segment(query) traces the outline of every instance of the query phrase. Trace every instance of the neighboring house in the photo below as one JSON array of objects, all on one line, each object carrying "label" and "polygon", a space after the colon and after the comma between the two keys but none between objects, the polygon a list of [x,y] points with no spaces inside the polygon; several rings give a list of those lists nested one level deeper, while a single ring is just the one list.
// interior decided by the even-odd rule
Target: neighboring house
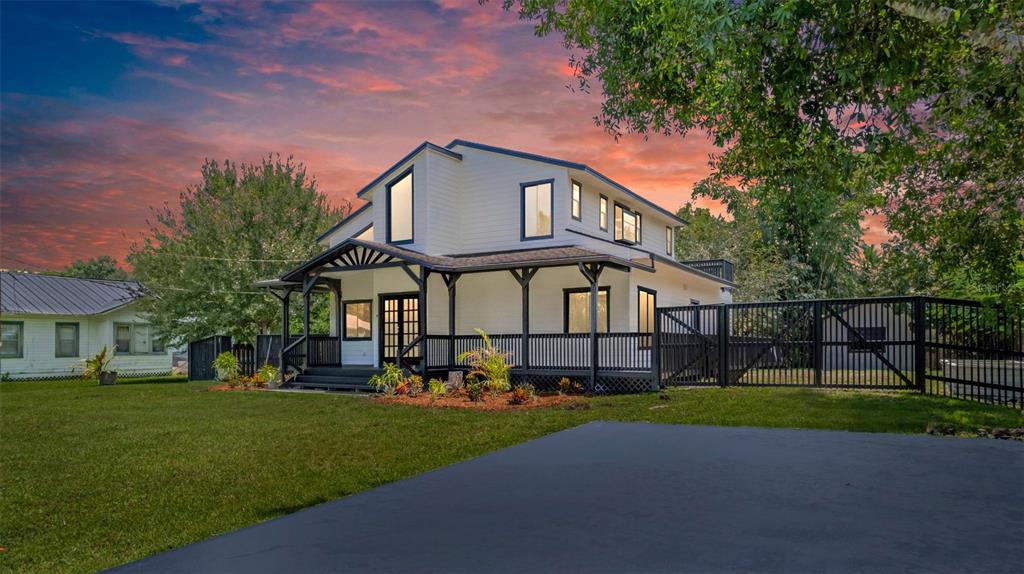
[{"label": "neighboring house", "polygon": [[68,377],[80,372],[82,360],[97,353],[106,346],[116,353],[111,368],[123,375],[167,373],[171,370],[171,353],[143,317],[137,314],[136,303],[144,295],[139,285],[135,282],[96,280],[3,271],[0,275],[0,373],[11,378],[45,378]]},{"label": "neighboring house", "polygon": [[651,349],[655,307],[731,302],[732,266],[726,261],[678,262],[674,252],[676,230],[687,222],[584,164],[455,139],[445,147],[424,143],[386,170],[357,194],[366,204],[319,237],[325,251],[277,279],[258,283],[279,295],[329,289],[332,294],[332,335],[292,337],[285,342],[286,362],[300,372],[299,386],[353,387],[366,368],[396,361],[417,371],[431,373],[460,368],[457,353],[480,343],[476,328],[489,332],[500,348],[509,352],[517,375],[548,384],[567,373],[597,388],[616,385],[629,389],[652,388]]}]

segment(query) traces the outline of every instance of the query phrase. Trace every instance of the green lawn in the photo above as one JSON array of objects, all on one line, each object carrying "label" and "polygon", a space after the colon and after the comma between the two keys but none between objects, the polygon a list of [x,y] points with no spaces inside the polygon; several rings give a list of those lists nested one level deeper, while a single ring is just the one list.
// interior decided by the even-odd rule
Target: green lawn
[{"label": "green lawn", "polygon": [[378,405],[364,397],[319,394],[206,392],[202,383],[135,384],[101,388],[80,382],[0,383],[0,548],[0,570],[45,572],[94,571],[188,543],[596,419],[674,423],[817,428],[880,432],[920,433],[931,422],[950,423],[966,431],[982,426],[1024,426],[1024,417],[1011,409],[904,393],[891,394],[800,389],[726,389],[672,390],[667,401],[654,394],[589,399],[591,410],[548,409],[510,413],[486,413]]}]

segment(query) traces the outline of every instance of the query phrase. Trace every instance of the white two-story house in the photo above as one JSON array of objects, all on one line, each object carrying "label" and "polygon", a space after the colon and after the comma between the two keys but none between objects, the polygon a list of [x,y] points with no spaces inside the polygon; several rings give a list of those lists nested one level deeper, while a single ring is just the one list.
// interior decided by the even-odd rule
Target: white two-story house
[{"label": "white two-story house", "polygon": [[298,293],[307,298],[326,291],[333,298],[331,335],[296,334],[283,341],[286,365],[300,371],[294,385],[333,388],[357,388],[371,370],[390,360],[427,374],[461,368],[456,355],[481,343],[475,329],[485,330],[515,365],[514,378],[547,387],[566,375],[597,390],[637,390],[652,388],[652,334],[656,307],[731,302],[732,265],[724,261],[679,262],[674,255],[675,231],[687,222],[584,164],[455,139],[445,147],[424,142],[357,193],[367,203],[319,237],[325,251],[277,279],[260,283],[282,298],[285,325],[290,311],[287,294]]}]

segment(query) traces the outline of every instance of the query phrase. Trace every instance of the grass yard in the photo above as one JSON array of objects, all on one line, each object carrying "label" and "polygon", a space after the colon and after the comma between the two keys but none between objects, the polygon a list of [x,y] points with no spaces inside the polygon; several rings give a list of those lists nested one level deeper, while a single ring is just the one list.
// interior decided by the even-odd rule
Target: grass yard
[{"label": "grass yard", "polygon": [[784,388],[671,390],[667,401],[654,394],[587,399],[592,408],[580,411],[555,408],[493,413],[376,404],[363,396],[251,392],[205,392],[206,384],[173,382],[98,387],[79,382],[0,383],[0,548],[0,571],[69,572],[95,571],[429,470],[592,420],[811,428],[877,432],[921,433],[929,423],[947,423],[969,432],[978,427],[1024,427],[1020,411],[910,393],[877,393]]}]

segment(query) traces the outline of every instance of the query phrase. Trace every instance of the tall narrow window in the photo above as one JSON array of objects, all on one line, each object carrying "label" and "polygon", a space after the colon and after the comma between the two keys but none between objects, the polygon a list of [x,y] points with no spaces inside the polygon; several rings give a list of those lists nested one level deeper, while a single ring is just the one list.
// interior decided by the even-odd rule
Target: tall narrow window
[{"label": "tall narrow window", "polygon": [[666,233],[665,237],[666,245],[666,255],[670,256],[674,256],[674,235],[672,227],[666,225]]},{"label": "tall narrow window", "polygon": [[552,218],[553,206],[552,189],[553,179],[539,182],[534,182],[521,184],[522,201],[521,228],[521,239],[529,239],[549,238],[553,236],[553,225]]},{"label": "tall narrow window", "polygon": [[571,210],[572,218],[578,221],[582,219],[581,210],[582,212],[581,204],[582,188],[581,184],[575,181],[572,181],[571,186],[572,187],[571,194]]},{"label": "tall narrow window", "polygon": [[5,321],[0,323],[0,358],[19,358],[23,357],[23,329],[24,325],[23,322]]},{"label": "tall narrow window", "polygon": [[413,172],[411,168],[387,185],[387,199],[388,219],[387,242],[392,243],[403,243],[412,242],[414,233],[413,212]]},{"label": "tall narrow window", "polygon": [[126,354],[131,352],[132,326],[129,324],[115,324],[114,327],[115,333],[114,340],[116,353],[124,353]]},{"label": "tall narrow window", "polygon": [[68,357],[79,357],[79,323],[55,323],[55,357],[61,358]]},{"label": "tall narrow window", "polygon": [[642,244],[642,219],[640,213],[634,213],[635,219],[635,240],[636,244]]},{"label": "tall narrow window", "polygon": [[620,242],[632,244],[638,243],[638,236],[640,215],[616,203],[614,206],[614,239]]},{"label": "tall narrow window", "polygon": [[[638,287],[638,331],[641,333],[653,333],[656,319],[656,291],[642,287]],[[641,337],[641,347],[650,347],[652,343],[651,337]]]},{"label": "tall narrow window", "polygon": [[602,195],[600,196],[599,215],[599,225],[600,229],[606,231],[608,228],[608,198]]},{"label": "tall narrow window", "polygon": [[369,340],[371,337],[371,300],[364,300],[362,301],[348,301],[343,304],[345,325],[344,336],[344,340]]},{"label": "tall narrow window", "polygon": [[[590,288],[585,288],[564,289],[564,328],[566,333],[579,333],[590,332]],[[599,288],[597,305],[598,309],[598,332],[606,332],[610,331],[609,302],[609,286]]]}]

